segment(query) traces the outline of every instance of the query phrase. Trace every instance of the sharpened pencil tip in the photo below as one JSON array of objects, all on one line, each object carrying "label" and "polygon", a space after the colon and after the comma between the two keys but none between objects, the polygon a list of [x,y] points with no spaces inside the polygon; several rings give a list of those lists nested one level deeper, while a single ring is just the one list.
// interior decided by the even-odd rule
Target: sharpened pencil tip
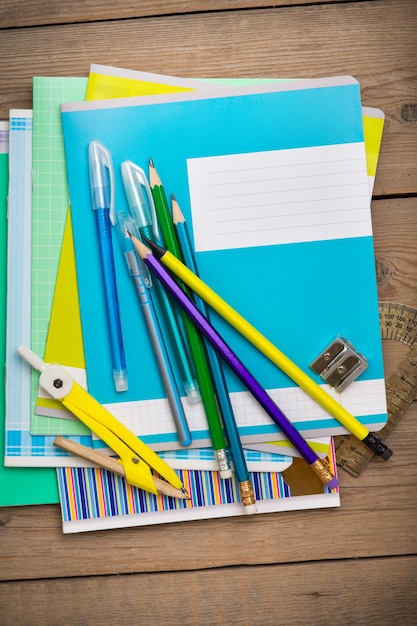
[{"label": "sharpened pencil tip", "polygon": [[150,250],[148,250],[148,254],[151,251],[157,259],[161,259],[164,255],[166,253],[166,249],[165,249],[146,237],[147,236],[142,236],[143,241]]},{"label": "sharpened pencil tip", "polygon": [[161,181],[152,158],[150,157],[148,162],[149,166],[148,168],[149,170],[149,183],[151,190],[156,187],[161,187],[161,194],[163,191],[163,193],[165,197],[165,193],[163,190]]},{"label": "sharpened pencil tip", "polygon": [[137,252],[142,259],[145,259],[150,253],[151,255],[151,250],[140,240],[135,237],[134,235],[130,235],[131,239],[132,242]]},{"label": "sharpened pencil tip", "polygon": [[184,223],[185,219],[183,214],[180,208],[178,203],[175,198],[174,194],[172,194],[171,197],[172,215],[172,219],[175,226],[179,223]]}]

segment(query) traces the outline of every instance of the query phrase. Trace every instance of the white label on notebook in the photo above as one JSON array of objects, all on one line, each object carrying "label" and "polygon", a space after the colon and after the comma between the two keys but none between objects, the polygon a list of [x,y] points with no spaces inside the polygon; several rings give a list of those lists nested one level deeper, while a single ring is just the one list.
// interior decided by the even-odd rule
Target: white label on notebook
[{"label": "white label on notebook", "polygon": [[359,142],[326,146],[188,159],[187,164],[196,251],[205,251],[367,236],[372,235],[369,194],[364,145]]}]

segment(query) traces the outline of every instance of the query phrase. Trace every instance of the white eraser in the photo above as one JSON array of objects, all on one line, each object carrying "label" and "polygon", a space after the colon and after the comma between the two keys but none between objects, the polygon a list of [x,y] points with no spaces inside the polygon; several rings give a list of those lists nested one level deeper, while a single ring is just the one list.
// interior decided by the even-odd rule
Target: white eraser
[{"label": "white eraser", "polygon": [[221,479],[228,479],[232,477],[232,470],[230,469],[224,469],[226,470],[221,470],[219,471]]}]

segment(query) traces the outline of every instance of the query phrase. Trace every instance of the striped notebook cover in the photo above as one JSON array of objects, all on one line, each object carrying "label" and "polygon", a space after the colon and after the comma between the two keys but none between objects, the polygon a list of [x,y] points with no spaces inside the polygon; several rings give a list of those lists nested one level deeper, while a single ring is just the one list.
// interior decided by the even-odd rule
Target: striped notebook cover
[{"label": "striped notebook cover", "polygon": [[[191,498],[187,501],[160,495],[156,496],[129,485],[123,478],[103,469],[95,468],[78,468],[62,467],[57,470],[64,533],[71,533],[95,530],[166,523],[170,522],[243,515],[245,511],[240,503],[238,484],[234,476],[227,480],[220,479],[218,472],[205,470],[177,470],[180,477]],[[324,486],[313,493],[294,496],[282,473],[276,472],[252,472],[251,476],[257,501],[258,513],[318,508],[336,507],[340,505],[339,493],[337,489],[331,491]],[[329,457],[332,470],[336,474],[334,450],[333,444]],[[307,473],[312,471],[306,466]]]}]

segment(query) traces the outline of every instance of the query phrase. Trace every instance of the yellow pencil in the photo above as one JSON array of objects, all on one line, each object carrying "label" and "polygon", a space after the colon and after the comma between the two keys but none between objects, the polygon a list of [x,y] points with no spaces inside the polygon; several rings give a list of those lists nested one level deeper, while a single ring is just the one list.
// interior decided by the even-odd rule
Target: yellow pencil
[{"label": "yellow pencil", "polygon": [[358,438],[377,455],[386,461],[392,454],[391,450],[376,436],[372,433],[291,360],[234,309],[186,266],[167,250],[147,240],[146,243],[166,267],[180,279],[239,332],[285,373],[324,409],[341,423],[347,430]]}]

